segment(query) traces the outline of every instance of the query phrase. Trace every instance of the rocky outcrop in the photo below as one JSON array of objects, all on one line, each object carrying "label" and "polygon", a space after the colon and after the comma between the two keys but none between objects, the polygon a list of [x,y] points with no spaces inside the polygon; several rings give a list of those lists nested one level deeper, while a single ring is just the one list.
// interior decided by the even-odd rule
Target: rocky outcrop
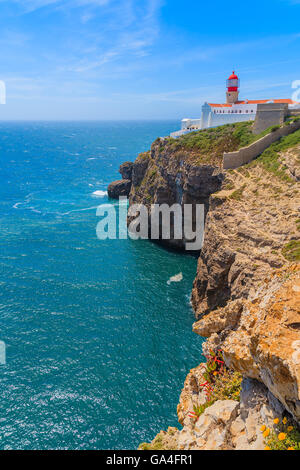
[{"label": "rocky outcrop", "polygon": [[179,449],[190,450],[263,450],[265,446],[261,430],[263,425],[270,429],[274,428],[274,418],[283,418],[284,408],[280,403],[264,385],[253,379],[243,379],[239,400],[219,400],[211,406],[207,408],[197,421],[191,415],[195,408],[205,403],[206,398],[202,385],[205,380],[202,375],[203,367],[201,365],[191,371],[186,379],[177,410],[179,421],[184,428],[178,432],[177,440]]},{"label": "rocky outcrop", "polygon": [[[183,209],[184,204],[204,204],[207,212],[209,204],[209,198],[211,194],[220,189],[224,176],[220,167],[214,165],[198,163],[188,158],[188,152],[182,150],[176,152],[168,139],[158,139],[153,144],[150,151],[139,155],[133,166],[132,177],[132,187],[130,195],[130,205],[137,204],[143,204],[147,207],[151,216],[151,204],[167,204],[171,207],[175,203],[180,204]],[[178,240],[173,237],[173,226],[171,223],[171,238],[163,243],[167,245],[179,249],[185,249],[186,241],[185,239]]]},{"label": "rocky outcrop", "polygon": [[112,183],[108,186],[108,194],[109,198],[116,199],[122,196],[129,197],[131,189],[132,184],[132,180],[133,162],[124,162],[120,167],[119,171],[122,176],[122,180],[116,181]]},{"label": "rocky outcrop", "polygon": [[[225,308],[212,312],[194,325],[194,332],[209,338],[204,348],[221,348],[226,362],[228,366],[248,377],[254,378],[264,383],[270,392],[278,399],[297,421],[300,421],[300,287],[300,266],[292,265],[273,273],[258,286],[256,292],[243,302],[242,313],[236,301],[228,304]],[[234,323],[229,323],[235,318]]]},{"label": "rocky outcrop", "polygon": [[131,181],[127,180],[119,180],[121,181],[116,181],[112,183],[108,186],[108,196],[113,199],[117,199],[121,196],[124,196],[129,197],[130,192],[131,188]]},{"label": "rocky outcrop", "polygon": [[181,431],[172,427],[166,432],[162,432],[149,444],[140,445],[140,450],[158,450],[167,449],[190,450],[261,450],[265,448],[264,438],[261,430],[263,425],[270,430],[274,429],[274,418],[282,419],[284,415],[284,408],[280,403],[269,391],[264,385],[253,379],[243,379],[240,400],[219,400],[205,410],[197,420],[190,416],[195,407],[204,403],[206,399],[201,386],[203,379],[201,372],[203,368],[199,367],[191,371],[186,380],[180,399],[178,410],[179,420],[183,427]]},{"label": "rocky outcrop", "polygon": [[131,181],[132,179],[133,163],[131,162],[124,162],[120,167],[119,171],[122,176],[122,179]]}]

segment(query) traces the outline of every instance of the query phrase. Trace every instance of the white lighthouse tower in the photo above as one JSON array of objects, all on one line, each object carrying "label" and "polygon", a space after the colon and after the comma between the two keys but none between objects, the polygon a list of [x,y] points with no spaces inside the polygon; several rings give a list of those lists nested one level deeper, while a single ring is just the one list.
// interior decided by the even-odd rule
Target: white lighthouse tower
[{"label": "white lighthouse tower", "polygon": [[235,73],[234,71],[233,71],[231,76],[228,78],[227,83],[227,91],[226,96],[227,100],[227,104],[233,104],[238,102],[239,97],[239,93],[240,81],[238,77]]}]

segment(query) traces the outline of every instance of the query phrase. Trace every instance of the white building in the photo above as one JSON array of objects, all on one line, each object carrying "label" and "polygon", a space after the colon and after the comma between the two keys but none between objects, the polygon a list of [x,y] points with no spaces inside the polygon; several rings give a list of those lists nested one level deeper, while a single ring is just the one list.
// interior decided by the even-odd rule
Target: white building
[{"label": "white building", "polygon": [[289,108],[299,107],[299,104],[289,99],[259,100],[249,100],[239,101],[239,90],[240,82],[238,77],[234,71],[227,81],[226,104],[205,103],[202,107],[201,119],[183,119],[182,121],[181,130],[171,134],[171,137],[177,137],[193,131],[209,128],[231,123],[246,121],[255,120],[258,104],[273,103],[288,104]]}]

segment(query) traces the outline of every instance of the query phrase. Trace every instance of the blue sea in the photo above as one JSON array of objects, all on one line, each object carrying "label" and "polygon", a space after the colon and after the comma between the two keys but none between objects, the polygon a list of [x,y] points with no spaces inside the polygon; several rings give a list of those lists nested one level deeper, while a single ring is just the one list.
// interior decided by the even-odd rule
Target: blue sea
[{"label": "blue sea", "polygon": [[[192,283],[195,276],[197,260],[190,256],[168,251],[148,241],[119,240],[98,241],[96,234],[97,207],[108,202],[106,192],[108,183],[120,178],[118,168],[122,162],[135,159],[139,152],[147,150],[153,140],[178,129],[179,122],[158,122],[26,123],[0,123],[0,340],[6,343],[7,364],[0,366],[0,449],[136,449],[140,442],[152,440],[159,431],[170,426],[178,426],[176,408],[187,372],[201,362],[202,339],[191,332],[194,317],[190,304]],[[182,282],[167,284],[170,277],[183,273]]]}]

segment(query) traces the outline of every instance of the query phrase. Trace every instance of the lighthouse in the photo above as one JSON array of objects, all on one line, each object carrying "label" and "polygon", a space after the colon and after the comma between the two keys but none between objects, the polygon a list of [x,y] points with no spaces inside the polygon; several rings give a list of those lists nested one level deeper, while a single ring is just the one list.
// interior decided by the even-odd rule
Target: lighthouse
[{"label": "lighthouse", "polygon": [[235,73],[234,70],[227,81],[227,91],[226,96],[227,100],[227,104],[233,104],[238,102],[240,81],[238,77]]},{"label": "lighthouse", "polygon": [[289,110],[294,113],[300,113],[300,103],[296,102],[291,99],[263,99],[257,100],[239,99],[240,80],[234,70],[226,82],[226,103],[211,103],[205,102],[202,108],[201,118],[192,119],[186,118],[182,120],[181,130],[171,134],[171,137],[177,138],[190,132],[239,122],[248,121],[255,121],[257,114],[258,106],[265,105],[276,105],[283,106],[284,110]]}]

